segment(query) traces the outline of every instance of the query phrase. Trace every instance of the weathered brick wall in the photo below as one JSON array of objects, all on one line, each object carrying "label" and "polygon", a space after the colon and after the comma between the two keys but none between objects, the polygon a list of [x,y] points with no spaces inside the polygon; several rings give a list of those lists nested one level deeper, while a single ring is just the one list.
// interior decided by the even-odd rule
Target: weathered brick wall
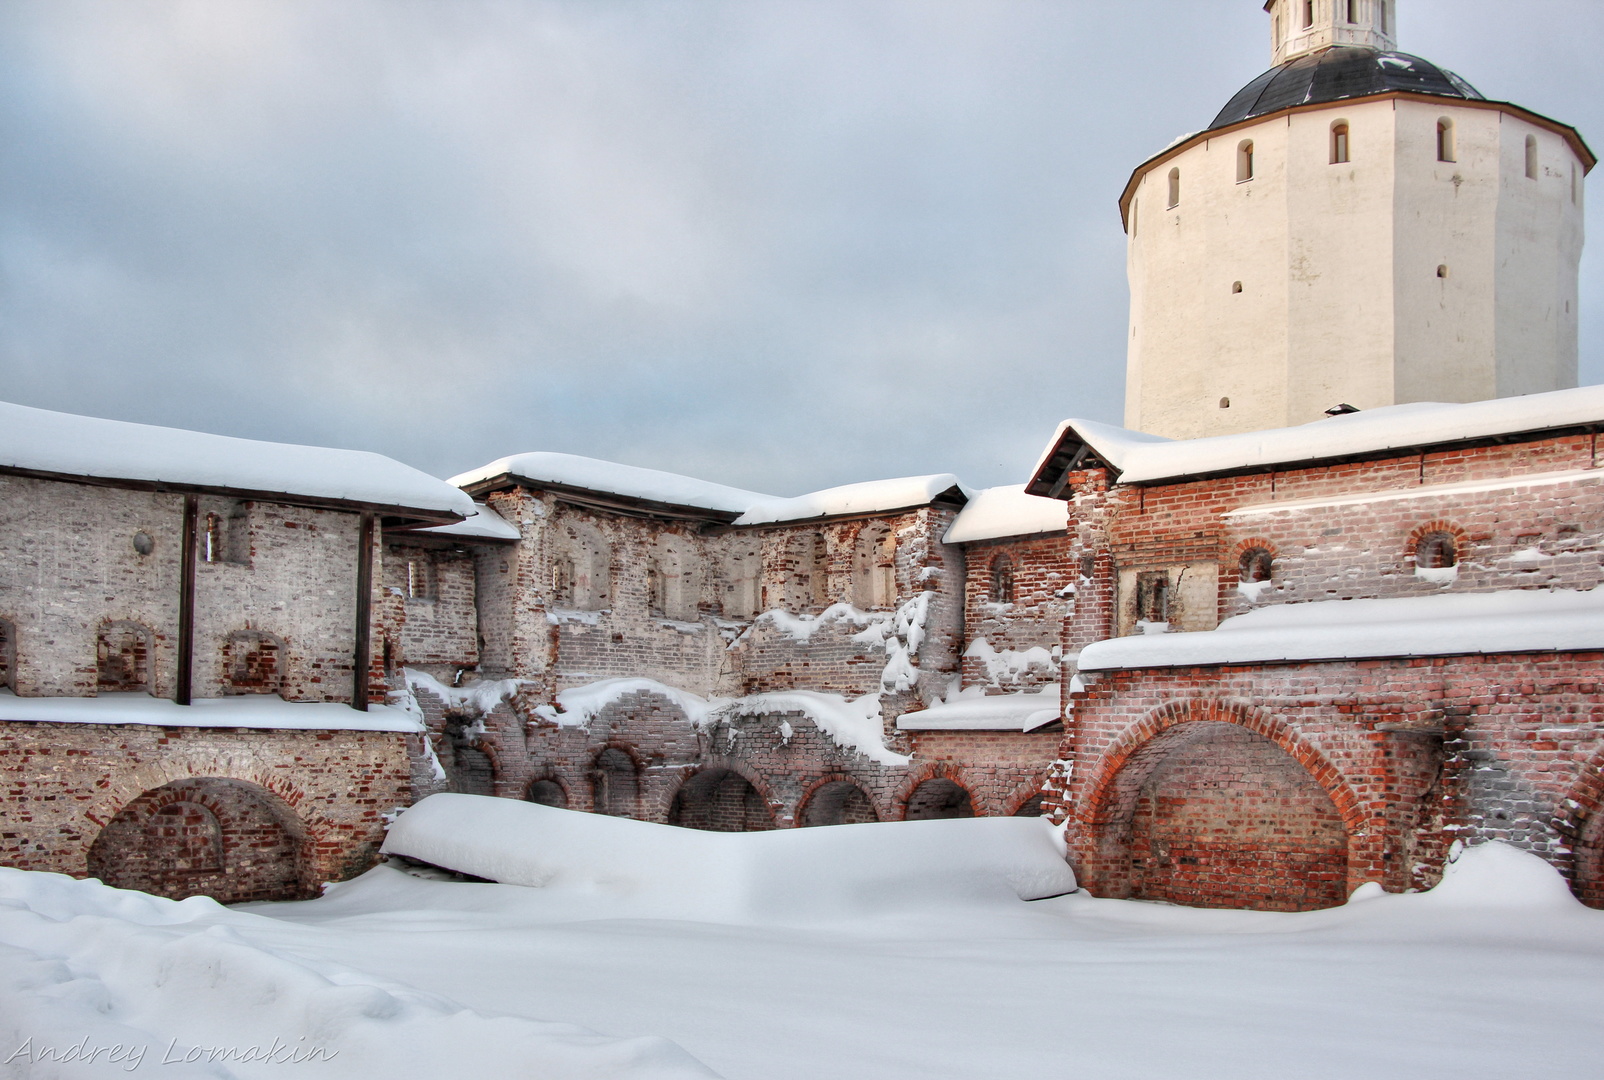
[{"label": "weathered brick wall", "polygon": [[[383,837],[383,814],[409,804],[413,785],[405,735],[373,732],[183,728],[0,721],[0,780],[6,804],[0,835],[0,865],[86,876],[91,846],[122,812],[133,809],[111,832],[101,854],[139,880],[165,885],[153,870],[139,870],[138,846],[159,839],[149,828],[151,811],[198,787],[199,802],[232,826],[237,842],[223,854],[253,893],[282,872],[283,853],[274,839],[266,849],[252,848],[250,831],[264,826],[238,810],[238,799],[219,798],[219,791],[247,792],[257,805],[280,809],[283,829],[297,838],[297,894],[313,894],[320,882],[345,879],[371,866]],[[227,785],[196,785],[201,779],[227,781]]]},{"label": "weathered brick wall", "polygon": [[914,763],[898,797],[904,803],[923,782],[935,778],[951,779],[969,794],[976,816],[1010,816],[1035,809],[1025,805],[1041,794],[1048,770],[1063,735],[1058,729],[1025,733],[1005,731],[949,731],[912,733],[910,741]]},{"label": "weathered brick wall", "polygon": [[[14,630],[9,645],[15,691],[23,696],[95,696],[99,687],[97,643],[108,625],[149,641],[137,650],[147,668],[141,687],[161,697],[174,694],[182,544],[183,496],[0,476],[0,617]],[[348,700],[351,691],[359,514],[201,498],[202,531],[213,514],[213,561],[205,561],[206,535],[197,568],[193,692],[199,698],[238,692],[278,692],[291,701]],[[239,686],[233,680],[245,643],[265,643],[274,665],[270,680],[256,666]]]},{"label": "weathered brick wall", "polygon": [[[1056,661],[1040,663],[1020,655],[1039,648],[1057,657],[1062,647],[1066,620],[1071,614],[1079,588],[1078,548],[1073,538],[1067,535],[991,541],[963,546],[967,568],[965,596],[963,686],[1006,692],[1057,686],[1060,666]],[[1004,599],[995,575],[1004,567],[1010,580],[1012,599]]]},{"label": "weathered brick wall", "polygon": [[[476,602],[475,557],[468,548],[397,539],[386,542],[382,585],[386,594],[398,601],[402,621],[398,639],[405,663],[416,666],[438,666],[446,668],[471,668],[479,665],[478,616]],[[495,545],[496,550],[504,550],[505,545]]]},{"label": "weathered brick wall", "polygon": [[[1193,789],[1212,768],[1218,781],[1235,783],[1237,812],[1273,821],[1288,782],[1284,760],[1295,761],[1328,798],[1348,835],[1344,894],[1368,880],[1394,891],[1434,884],[1450,841],[1504,840],[1537,853],[1578,881],[1578,893],[1597,902],[1597,864],[1573,857],[1573,840],[1597,828],[1599,757],[1604,748],[1604,703],[1599,696],[1599,654],[1540,654],[1093,673],[1076,701],[1060,753],[1063,795],[1049,789],[1048,812],[1067,820],[1074,860],[1087,888],[1103,896],[1132,894],[1133,831],[1140,799],[1197,798]],[[1246,867],[1214,880],[1177,864],[1164,888],[1206,903],[1238,904],[1255,887]],[[1301,835],[1256,846],[1288,865],[1290,856],[1324,867],[1331,850],[1312,810],[1299,812]],[[1282,756],[1205,746],[1187,751],[1186,730],[1213,723],[1235,724],[1276,748]],[[1193,833],[1213,826],[1201,810]]]}]

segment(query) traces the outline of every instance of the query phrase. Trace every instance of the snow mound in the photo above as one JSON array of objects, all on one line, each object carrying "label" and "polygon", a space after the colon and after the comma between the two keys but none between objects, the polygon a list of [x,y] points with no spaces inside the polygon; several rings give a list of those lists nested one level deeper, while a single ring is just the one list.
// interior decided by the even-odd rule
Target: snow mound
[{"label": "snow mound", "polygon": [[984,818],[864,824],[740,833],[704,832],[482,796],[437,793],[412,807],[393,824],[382,850],[491,880],[609,901],[640,916],[745,923],[775,919],[852,917],[890,910],[923,909],[942,904],[992,904],[1060,895],[1076,889],[1059,829],[1040,818]]},{"label": "snow mound", "polygon": [[465,488],[505,475],[539,484],[551,484],[666,504],[738,514],[769,496],[672,473],[557,452],[532,452],[502,458],[481,467],[451,478],[452,484]]},{"label": "snow mound", "polygon": [[0,1041],[9,1056],[6,1075],[70,1078],[116,1076],[148,1066],[163,1076],[264,1078],[291,1075],[329,1080],[395,1076],[490,1077],[538,1076],[579,1080],[690,1080],[714,1075],[666,1038],[611,1038],[574,1025],[478,1013],[431,993],[250,942],[247,935],[271,920],[198,898],[175,902],[56,875],[0,868]]},{"label": "snow mound", "polygon": [[922,476],[855,483],[790,498],[768,499],[754,503],[735,523],[742,526],[864,513],[876,513],[910,509],[927,505],[953,490],[966,499],[970,493],[953,473]]},{"label": "snow mound", "polygon": [[1445,869],[1443,880],[1419,899],[1436,905],[1459,908],[1483,907],[1570,910],[1581,906],[1558,871],[1540,856],[1504,843],[1488,842],[1473,847],[1458,849]]},{"label": "snow mound", "polygon": [[976,492],[954,520],[944,537],[944,543],[953,544],[1006,537],[1062,533],[1068,529],[1067,507],[1064,501],[1026,494],[1024,484],[983,489]]}]

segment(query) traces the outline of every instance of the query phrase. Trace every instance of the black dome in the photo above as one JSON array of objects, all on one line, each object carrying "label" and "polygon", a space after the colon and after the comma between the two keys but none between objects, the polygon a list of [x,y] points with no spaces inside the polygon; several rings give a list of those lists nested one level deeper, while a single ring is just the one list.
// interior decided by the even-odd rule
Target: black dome
[{"label": "black dome", "polygon": [[1455,74],[1414,55],[1356,47],[1334,47],[1290,61],[1260,75],[1235,95],[1209,126],[1209,131],[1295,106],[1336,101],[1398,91],[1451,98],[1483,100],[1482,95]]}]

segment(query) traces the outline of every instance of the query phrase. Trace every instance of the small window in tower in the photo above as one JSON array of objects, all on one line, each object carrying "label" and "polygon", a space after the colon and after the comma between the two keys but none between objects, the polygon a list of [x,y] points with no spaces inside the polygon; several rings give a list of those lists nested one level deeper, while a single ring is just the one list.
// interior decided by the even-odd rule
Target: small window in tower
[{"label": "small window in tower", "polygon": [[1454,126],[1452,121],[1446,118],[1440,118],[1437,124],[1437,159],[1442,162],[1456,162]]},{"label": "small window in tower", "polygon": [[1136,238],[1138,227],[1139,199],[1133,199],[1131,206],[1130,219],[1130,234],[1132,238]]},{"label": "small window in tower", "polygon": [[1352,25],[1356,25],[1360,22],[1359,11],[1359,0],[1348,0],[1347,5],[1347,22]]},{"label": "small window in tower", "polygon": [[1234,294],[1239,294],[1243,292],[1243,283],[1240,281],[1235,281],[1232,285],[1231,292]]},{"label": "small window in tower", "polygon": [[1173,208],[1178,205],[1180,198],[1180,171],[1178,167],[1170,170],[1168,177],[1168,207]]},{"label": "small window in tower", "polygon": [[1348,123],[1340,120],[1331,126],[1331,150],[1330,159],[1332,164],[1346,163],[1350,161],[1349,141],[1350,137],[1350,129]]},{"label": "small window in tower", "polygon": [[1570,178],[1571,200],[1573,204],[1579,204],[1579,193],[1578,170],[1574,161],[1571,165]]},{"label": "small window in tower", "polygon": [[1308,29],[1313,26],[1314,18],[1314,0],[1303,0],[1303,28]]},{"label": "small window in tower", "polygon": [[1377,0],[1380,8],[1380,27],[1382,34],[1390,34],[1390,16],[1388,4],[1388,0]]},{"label": "small window in tower", "polygon": [[1219,409],[1227,409],[1231,407],[1230,397],[1221,397],[1219,400]]},{"label": "small window in tower", "polygon": [[1252,180],[1254,176],[1254,143],[1250,140],[1244,140],[1239,144],[1237,154],[1237,182],[1240,183]]},{"label": "small window in tower", "polygon": [[1528,135],[1525,139],[1525,176],[1530,179],[1538,179],[1538,149],[1536,136]]},{"label": "small window in tower", "polygon": [[1447,279],[1450,275],[1449,267],[1445,264],[1439,264],[1436,273],[1440,279]]}]

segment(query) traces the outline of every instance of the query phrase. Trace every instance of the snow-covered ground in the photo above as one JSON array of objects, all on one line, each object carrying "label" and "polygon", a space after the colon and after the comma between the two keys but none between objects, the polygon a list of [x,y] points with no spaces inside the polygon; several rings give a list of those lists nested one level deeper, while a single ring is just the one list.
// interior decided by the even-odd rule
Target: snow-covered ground
[{"label": "snow-covered ground", "polygon": [[[1022,901],[1053,886],[1059,847],[1045,822],[1004,819],[836,827],[759,835],[700,834],[463,796],[434,797],[401,817],[391,844],[420,852],[454,833],[472,841],[455,860],[541,886],[422,879],[386,865],[311,902],[226,909],[198,898],[176,904],[50,875],[0,869],[0,1063],[0,1076],[163,1076],[740,1078],[754,1080],[1052,1077],[1138,1078],[1479,1078],[1595,1076],[1604,1044],[1604,914],[1576,905],[1557,876],[1537,858],[1493,844],[1464,853],[1437,891],[1390,897],[1369,886],[1344,908],[1301,915],[1208,911],[1073,895]],[[272,1039],[313,1061],[207,1061],[192,1048],[270,1049]],[[44,1049],[102,1051],[93,1063],[40,1061]]]}]

